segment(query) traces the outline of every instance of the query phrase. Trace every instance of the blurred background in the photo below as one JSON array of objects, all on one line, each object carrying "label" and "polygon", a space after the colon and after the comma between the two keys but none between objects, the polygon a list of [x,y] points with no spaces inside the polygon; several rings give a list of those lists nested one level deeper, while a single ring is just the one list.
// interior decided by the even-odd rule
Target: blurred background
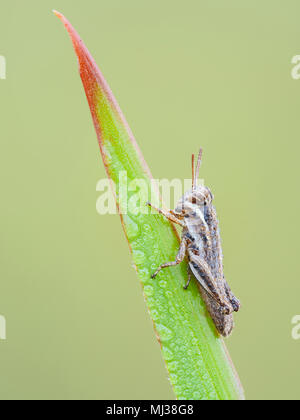
[{"label": "blurred background", "polygon": [[118,215],[101,216],[96,213],[97,181],[105,176],[89,111],[77,70],[76,59],[66,32],[51,10],[55,8],[65,14],[76,28],[99,64],[127,118],[155,178],[190,178],[190,154],[204,147],[204,157],[201,176],[213,191],[221,225],[226,276],[236,295],[240,297],[244,307],[236,318],[236,329],[227,344],[249,399],[300,399],[300,341],[292,339],[292,318],[300,312],[299,225],[300,81],[292,78],[292,57],[300,54],[300,1],[257,0],[199,1],[88,0],[84,3],[68,0],[20,1],[12,0],[1,4],[0,25],[0,54],[6,58],[6,80],[0,80],[0,180],[1,186],[0,313],[7,321],[7,339],[0,341],[0,399],[174,399],[132,262]]}]

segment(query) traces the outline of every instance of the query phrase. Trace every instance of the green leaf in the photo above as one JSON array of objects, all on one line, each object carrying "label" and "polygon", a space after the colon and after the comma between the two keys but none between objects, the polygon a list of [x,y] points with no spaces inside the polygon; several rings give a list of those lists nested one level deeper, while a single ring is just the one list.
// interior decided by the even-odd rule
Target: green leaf
[{"label": "green leaf", "polygon": [[134,191],[122,194],[119,176],[121,171],[126,171],[128,184],[136,179],[143,180],[150,192],[152,177],[129,127],[107,83],[90,54],[74,29],[64,16],[55,12],[64,24],[70,35],[78,58],[80,73],[92,115],[104,164],[109,178],[116,186],[116,201],[121,213],[129,206],[129,214],[120,214],[122,223],[130,248],[135,266],[143,288],[145,299],[161,349],[175,394],[178,399],[206,399],[210,400],[243,399],[243,391],[239,380],[225,347],[223,340],[218,334],[201,298],[197,284],[193,281],[187,291],[183,289],[186,279],[187,267],[185,262],[178,267],[163,270],[156,279],[151,279],[151,274],[162,262],[174,260],[177,253],[179,242],[176,230],[172,224],[159,215],[135,213],[133,199]]}]

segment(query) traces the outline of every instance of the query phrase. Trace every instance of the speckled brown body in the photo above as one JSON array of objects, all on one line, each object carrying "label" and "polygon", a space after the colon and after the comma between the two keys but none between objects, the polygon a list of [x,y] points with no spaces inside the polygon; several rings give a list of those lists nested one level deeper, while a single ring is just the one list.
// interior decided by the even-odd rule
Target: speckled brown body
[{"label": "speckled brown body", "polygon": [[[210,202],[202,207],[204,217],[208,230],[204,235],[201,228],[202,224],[201,222],[191,226],[189,232],[183,231],[182,236],[186,235],[193,236],[193,240],[188,248],[188,256],[190,261],[194,247],[199,250],[201,258],[206,261],[212,275],[215,281],[215,288],[220,301],[223,302],[229,313],[225,313],[222,305],[202,286],[200,281],[200,292],[206,304],[208,310],[220,334],[226,337],[232,332],[234,325],[232,311],[239,311],[240,305],[238,301],[232,293],[228,284],[225,279],[223,269],[223,258],[219,228],[219,225],[214,206]],[[205,279],[205,274],[201,273],[199,267],[190,267],[198,280],[200,276]],[[211,246],[208,245],[206,235],[211,239]],[[191,260],[188,264],[192,265]]]},{"label": "speckled brown body", "polygon": [[223,269],[223,259],[220,234],[218,221],[215,209],[212,204],[213,196],[209,189],[204,186],[196,186],[197,173],[200,166],[202,151],[200,151],[198,159],[197,172],[193,171],[193,186],[192,190],[186,193],[178,203],[175,210],[166,213],[162,210],[156,209],[174,223],[183,226],[180,248],[175,261],[161,265],[152,277],[155,277],[161,269],[179,264],[187,257],[189,264],[189,279],[186,288],[188,287],[191,278],[190,271],[192,272],[198,281],[200,291],[209,312],[219,333],[223,336],[227,337],[231,333],[234,325],[232,312],[237,312],[240,308],[240,304],[231,291],[225,279]]}]

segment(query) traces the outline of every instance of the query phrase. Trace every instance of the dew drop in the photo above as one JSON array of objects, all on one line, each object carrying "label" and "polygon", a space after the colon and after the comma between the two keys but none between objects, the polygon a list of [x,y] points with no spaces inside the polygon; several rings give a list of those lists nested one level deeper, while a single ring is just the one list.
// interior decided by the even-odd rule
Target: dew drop
[{"label": "dew drop", "polygon": [[215,392],[213,391],[209,393],[209,396],[210,400],[215,400],[216,398]]},{"label": "dew drop", "polygon": [[148,232],[152,231],[151,230],[151,229],[150,225],[146,224],[144,224],[143,227],[143,231]]},{"label": "dew drop", "polygon": [[156,327],[157,330],[159,334],[162,341],[166,341],[170,340],[173,336],[173,332],[168,328],[165,326],[161,324],[157,324]]},{"label": "dew drop", "polygon": [[150,280],[151,276],[150,277],[150,273],[148,269],[144,268],[145,269],[140,269],[138,273],[139,273],[139,276],[143,284],[144,283],[145,283]]},{"label": "dew drop", "polygon": [[159,318],[159,314],[157,310],[153,309],[152,311],[151,309],[151,315],[154,321],[157,321]]},{"label": "dew drop", "polygon": [[173,315],[176,313],[176,309],[171,305],[170,304],[169,309],[170,314],[174,314]]},{"label": "dew drop", "polygon": [[165,288],[167,286],[167,282],[164,280],[163,280],[159,281],[159,283],[160,287]]},{"label": "dew drop", "polygon": [[148,297],[147,300],[148,305],[150,308],[154,306],[155,304],[155,299],[152,297]]},{"label": "dew drop", "polygon": [[140,231],[138,225],[127,215],[123,215],[123,219],[126,226],[126,230],[129,241],[132,241],[139,235]]},{"label": "dew drop", "polygon": [[177,375],[171,373],[170,375],[170,379],[172,383],[172,384],[176,384],[178,379]]},{"label": "dew drop", "polygon": [[156,271],[157,267],[158,269],[158,264],[156,263],[152,263],[150,267],[151,269],[152,270],[154,271],[152,272]]},{"label": "dew drop", "polygon": [[149,257],[149,261],[151,262],[155,262],[156,260],[155,254],[154,256],[153,254]]},{"label": "dew drop", "polygon": [[137,250],[135,251],[133,251],[133,255],[134,261],[136,264],[137,265],[143,265],[145,263],[146,257],[144,253],[144,252]]},{"label": "dew drop", "polygon": [[[174,357],[173,353],[168,347],[164,347],[163,350],[164,357],[166,361],[171,361]],[[170,363],[168,364],[169,368],[172,363]]]},{"label": "dew drop", "polygon": [[168,367],[170,371],[174,371],[175,369],[177,372],[177,369],[179,365],[180,364],[176,361],[174,361],[169,363],[168,362]]},{"label": "dew drop", "polygon": [[197,400],[201,399],[201,393],[198,391],[197,391],[193,393],[193,399]]},{"label": "dew drop", "polygon": [[177,384],[174,388],[174,390],[176,394],[176,395],[180,395],[182,391],[182,387],[178,385]]},{"label": "dew drop", "polygon": [[146,296],[152,296],[154,291],[153,292],[153,287],[149,285],[144,287],[144,292]]}]

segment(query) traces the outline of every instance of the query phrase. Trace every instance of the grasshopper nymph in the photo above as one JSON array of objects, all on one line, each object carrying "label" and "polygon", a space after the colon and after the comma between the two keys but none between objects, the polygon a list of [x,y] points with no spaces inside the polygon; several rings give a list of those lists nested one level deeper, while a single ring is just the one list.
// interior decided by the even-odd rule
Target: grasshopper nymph
[{"label": "grasshopper nymph", "polygon": [[171,210],[169,212],[156,208],[149,203],[148,204],[172,222],[178,224],[183,228],[182,233],[180,247],[175,261],[166,263],[161,265],[151,277],[155,278],[161,269],[177,265],[184,261],[186,255],[188,259],[188,283],[183,287],[187,288],[190,282],[192,272],[200,284],[200,291],[205,303],[218,331],[221,335],[226,337],[230,335],[234,326],[232,312],[237,312],[240,308],[240,303],[233,294],[225,279],[223,271],[223,259],[219,229],[219,225],[215,209],[212,204],[213,196],[209,188],[201,185],[196,186],[202,158],[202,150],[201,148],[198,157],[196,171],[194,163],[194,155],[192,155],[192,190],[187,192],[178,202],[175,211]]}]

